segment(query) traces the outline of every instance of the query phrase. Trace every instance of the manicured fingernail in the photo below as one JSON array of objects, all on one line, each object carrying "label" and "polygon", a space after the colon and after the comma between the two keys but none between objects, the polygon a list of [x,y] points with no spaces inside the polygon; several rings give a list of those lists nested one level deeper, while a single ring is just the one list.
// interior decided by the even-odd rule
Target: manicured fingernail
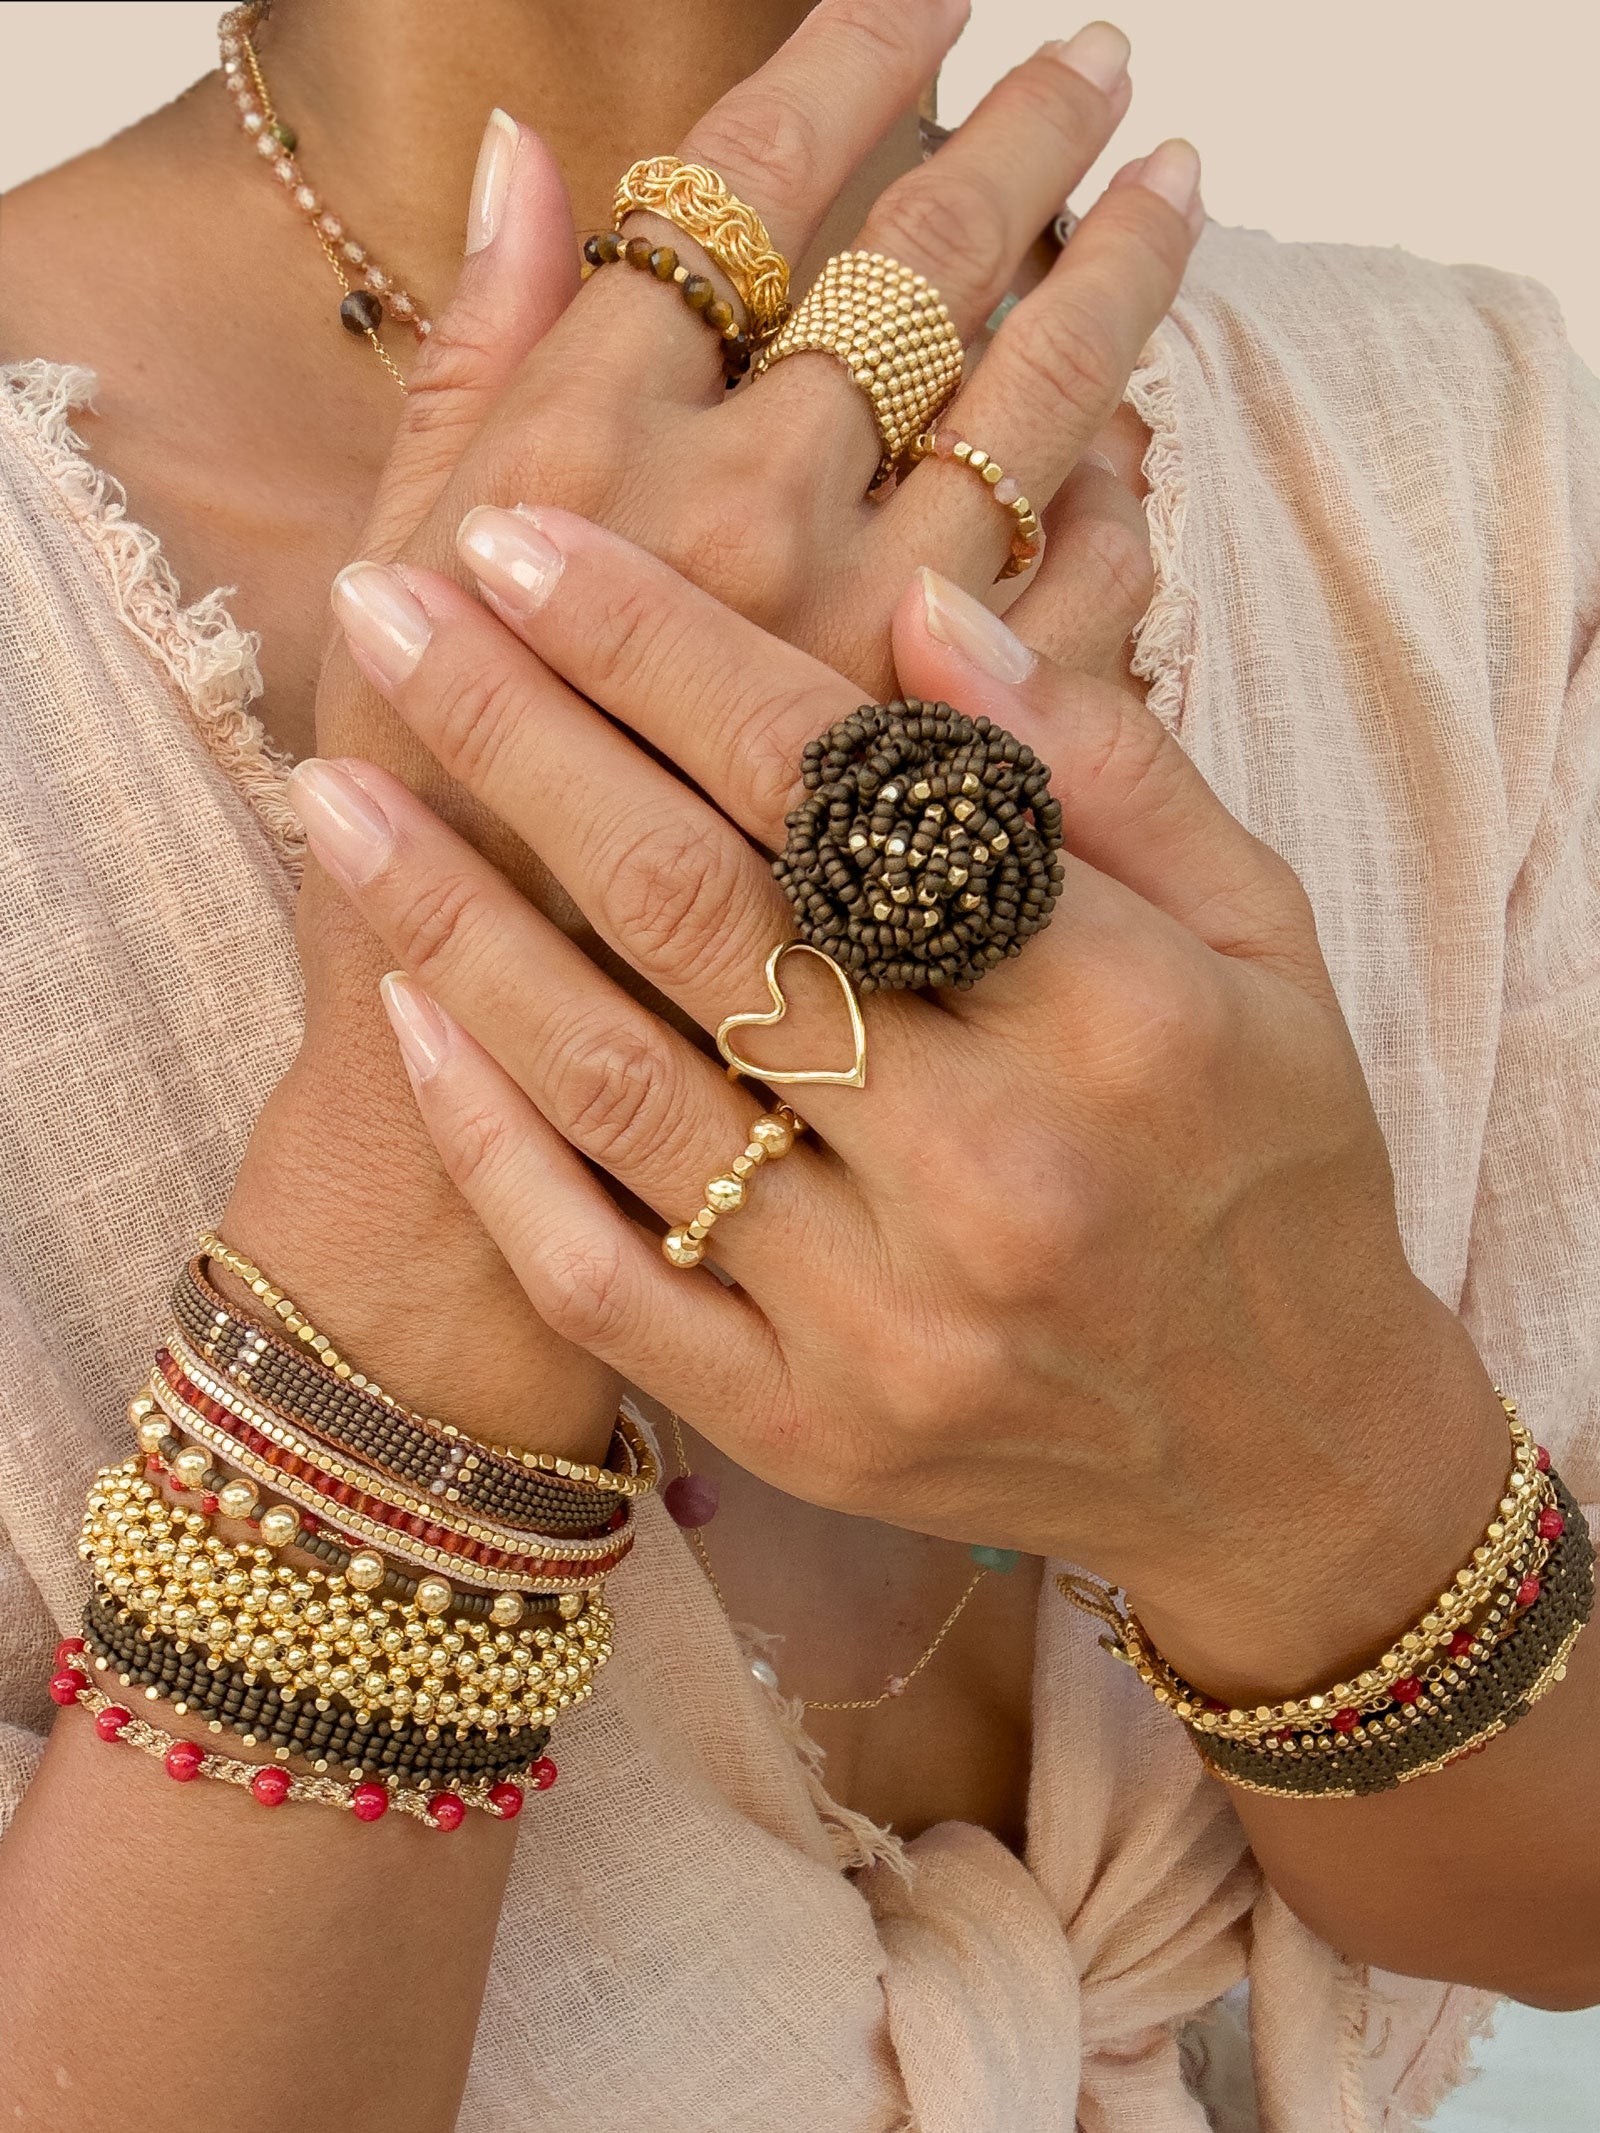
[{"label": "manicured fingernail", "polygon": [[309,758],[296,766],[288,779],[288,797],[304,829],[313,854],[327,871],[353,889],[363,887],[381,869],[393,845],[393,829],[380,807],[341,764]]},{"label": "manicured fingernail", "polygon": [[1055,41],[1046,45],[1044,51],[1108,95],[1114,93],[1126,78],[1131,45],[1125,34],[1110,23],[1097,21],[1084,27],[1070,39]]},{"label": "manicured fingernail", "polygon": [[1154,192],[1183,214],[1188,215],[1198,191],[1201,167],[1198,153],[1189,141],[1179,138],[1161,144],[1145,161],[1136,182]]},{"label": "manicured fingernail", "polygon": [[1024,680],[1036,665],[1036,655],[993,613],[963,589],[926,567],[919,571],[929,634],[937,641],[962,654],[990,676],[1013,684]]},{"label": "manicured fingernail", "polygon": [[1120,478],[1116,464],[1105,454],[1097,450],[1088,449],[1081,453],[1078,465],[1096,468],[1116,478]]},{"label": "manicured fingernail", "polygon": [[531,612],[542,606],[554,588],[564,565],[563,554],[522,508],[476,507],[464,517],[457,532],[457,549],[490,591],[515,611]]},{"label": "manicured fingernail", "polygon": [[360,560],[344,568],[333,581],[331,601],[336,616],[360,661],[381,687],[394,689],[407,680],[421,659],[432,631],[427,613],[397,573],[388,567]]},{"label": "manicured fingernail", "polygon": [[468,214],[465,253],[470,257],[487,247],[497,234],[521,137],[515,123],[505,111],[497,107],[491,113],[481,144],[473,180]]},{"label": "manicured fingernail", "polygon": [[389,973],[379,982],[382,1002],[398,1042],[407,1071],[414,1083],[420,1084],[429,1080],[442,1064],[450,1043],[449,1026],[435,1003],[402,973]]}]

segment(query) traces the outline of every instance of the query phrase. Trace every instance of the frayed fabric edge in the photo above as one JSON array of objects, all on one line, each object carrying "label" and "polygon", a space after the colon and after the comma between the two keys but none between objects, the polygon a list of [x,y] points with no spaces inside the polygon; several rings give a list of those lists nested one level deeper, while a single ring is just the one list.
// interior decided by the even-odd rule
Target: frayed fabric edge
[{"label": "frayed fabric edge", "polygon": [[1147,684],[1147,705],[1170,731],[1180,724],[1197,634],[1198,599],[1183,570],[1182,553],[1188,506],[1188,478],[1179,429],[1177,387],[1167,326],[1146,345],[1124,395],[1150,434],[1142,468],[1147,486],[1145,509],[1156,582],[1155,596],[1134,634],[1132,673]]},{"label": "frayed fabric edge", "polygon": [[[800,1767],[811,1803],[829,1839],[837,1868],[842,1873],[863,1872],[881,1866],[910,1886],[916,1872],[902,1840],[889,1829],[834,1799],[824,1781],[825,1752],[805,1729],[803,1698],[788,1698],[764,1682],[762,1687],[781,1734]],[[782,1638],[743,1622],[729,1624],[745,1657],[768,1658]]]},{"label": "frayed fabric edge", "polygon": [[278,856],[292,869],[303,854],[303,836],[284,792],[289,760],[273,746],[249,705],[261,692],[258,637],[235,624],[226,604],[232,588],[218,588],[188,607],[156,535],[128,515],[125,493],[115,478],[94,466],[70,421],[73,409],[92,406],[97,380],[88,368],[37,359],[0,367],[0,408],[10,415],[21,445],[64,502],[106,574],[117,614],[163,670],[208,751],[262,823]]},{"label": "frayed fabric edge", "polygon": [[1453,1987],[1439,2016],[1395,2090],[1380,2121],[1381,2133],[1425,2133],[1438,2110],[1452,2093],[1476,2079],[1479,2071],[1472,2063],[1473,2045],[1492,2037],[1502,2000],[1499,1996],[1468,1987]]}]

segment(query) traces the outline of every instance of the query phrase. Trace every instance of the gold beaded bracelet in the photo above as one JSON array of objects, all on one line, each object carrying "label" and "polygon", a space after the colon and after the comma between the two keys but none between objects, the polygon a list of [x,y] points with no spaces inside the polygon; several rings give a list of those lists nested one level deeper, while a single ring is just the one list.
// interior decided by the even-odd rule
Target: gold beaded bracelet
[{"label": "gold beaded bracelet", "polygon": [[230,1543],[209,1532],[203,1514],[167,1504],[132,1461],[103,1470],[91,1490],[79,1549],[114,1607],[139,1616],[183,1647],[191,1643],[259,1670],[285,1691],[317,1697],[333,1694],[364,1718],[383,1708],[397,1716],[499,1727],[551,1723],[559,1711],[586,1699],[610,1652],[611,1618],[596,1590],[560,1626],[502,1629],[364,1592],[337,1573],[302,1571],[276,1561],[270,1549]]},{"label": "gold beaded bracelet", "polygon": [[273,1316],[334,1375],[428,1431],[471,1447],[474,1454],[518,1464],[532,1472],[555,1475],[628,1497],[646,1496],[657,1487],[660,1475],[659,1458],[647,1434],[627,1411],[619,1413],[614,1429],[632,1464],[628,1471],[487,1442],[452,1425],[404,1406],[372,1379],[355,1368],[260,1269],[212,1232],[201,1236],[197,1248],[202,1261],[214,1260],[235,1275]]},{"label": "gold beaded bracelet", "polygon": [[[444,1499],[430,1498],[296,1428],[292,1417],[250,1395],[215,1370],[174,1329],[165,1346],[185,1378],[213,1402],[299,1460],[409,1516],[510,1555],[534,1556],[581,1565],[602,1561],[631,1545],[631,1505],[624,1503],[617,1514],[625,1521],[608,1532],[588,1537],[548,1536],[509,1526]],[[150,1396],[188,1431],[192,1422],[208,1423],[158,1369],[150,1380]],[[225,1456],[243,1466],[246,1449],[218,1425]],[[270,1485],[292,1495],[291,1477],[274,1466]],[[415,1538],[396,1533],[392,1552],[403,1557]],[[337,1522],[344,1516],[341,1505],[325,1503],[329,1518]],[[315,1510],[326,1502],[315,1488],[305,1491]]]}]

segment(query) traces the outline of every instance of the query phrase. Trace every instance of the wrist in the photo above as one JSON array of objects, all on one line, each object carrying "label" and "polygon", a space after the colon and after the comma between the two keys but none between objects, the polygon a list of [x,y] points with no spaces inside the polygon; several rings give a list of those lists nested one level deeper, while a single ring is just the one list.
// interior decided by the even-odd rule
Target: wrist
[{"label": "wrist", "polygon": [[[365,1064],[329,1058],[309,1044],[267,1102],[218,1228],[226,1240],[256,1262],[344,1352],[410,1406],[445,1418],[484,1437],[584,1460],[604,1460],[619,1391],[611,1374],[557,1337],[539,1320],[500,1254],[445,1174],[423,1133],[399,1068],[383,1055]],[[242,1307],[260,1308],[234,1285]]]},{"label": "wrist", "polygon": [[1200,1690],[1233,1704],[1252,1705],[1301,1694],[1360,1670],[1428,1611],[1483,1540],[1510,1469],[1511,1451],[1504,1412],[1463,1325],[1426,1289],[1413,1336],[1381,1367],[1367,1374],[1328,1421],[1329,1441],[1340,1446],[1337,1489],[1308,1489],[1292,1502],[1268,1510],[1259,1550],[1208,1581],[1133,1602],[1154,1642],[1176,1671]]}]

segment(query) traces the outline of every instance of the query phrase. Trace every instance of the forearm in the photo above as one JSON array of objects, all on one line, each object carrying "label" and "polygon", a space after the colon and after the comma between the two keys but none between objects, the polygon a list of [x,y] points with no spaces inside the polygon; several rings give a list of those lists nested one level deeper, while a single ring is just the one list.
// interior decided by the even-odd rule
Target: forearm
[{"label": "forearm", "polygon": [[[516,1828],[474,1813],[448,1838],[395,1814],[369,1826],[325,1807],[292,1808],[269,1816],[231,1786],[172,1783],[155,1761],[98,1742],[86,1712],[64,1712],[0,1853],[0,2116],[46,2133],[166,2133],[175,2125],[226,2125],[231,2133],[276,2133],[301,2121],[338,2133],[448,2133],[456,2119]],[[151,1717],[174,1733],[184,1726],[162,1704]]]},{"label": "forearm", "polygon": [[[1391,1790],[1356,1799],[1280,1799],[1235,1788],[1231,1794],[1267,1879],[1317,1934],[1350,1956],[1405,1973],[1478,1985],[1551,2008],[1593,2004],[1600,1990],[1600,1636],[1579,1636],[1562,1683],[1482,1753]],[[1438,1346],[1384,1368],[1365,1392],[1368,1412],[1406,1418],[1397,1454],[1376,1468],[1371,1500],[1350,1502],[1289,1535],[1253,1611],[1232,1596],[1214,1615],[1200,1605],[1180,1617],[1145,1611],[1146,1627],[1181,1674],[1214,1696],[1244,1708],[1315,1690],[1356,1672],[1431,1607],[1479,1543],[1506,1475],[1506,1432],[1494,1392],[1459,1322],[1438,1306]],[[1361,1427],[1357,1406],[1346,1424],[1347,1439]]]}]

